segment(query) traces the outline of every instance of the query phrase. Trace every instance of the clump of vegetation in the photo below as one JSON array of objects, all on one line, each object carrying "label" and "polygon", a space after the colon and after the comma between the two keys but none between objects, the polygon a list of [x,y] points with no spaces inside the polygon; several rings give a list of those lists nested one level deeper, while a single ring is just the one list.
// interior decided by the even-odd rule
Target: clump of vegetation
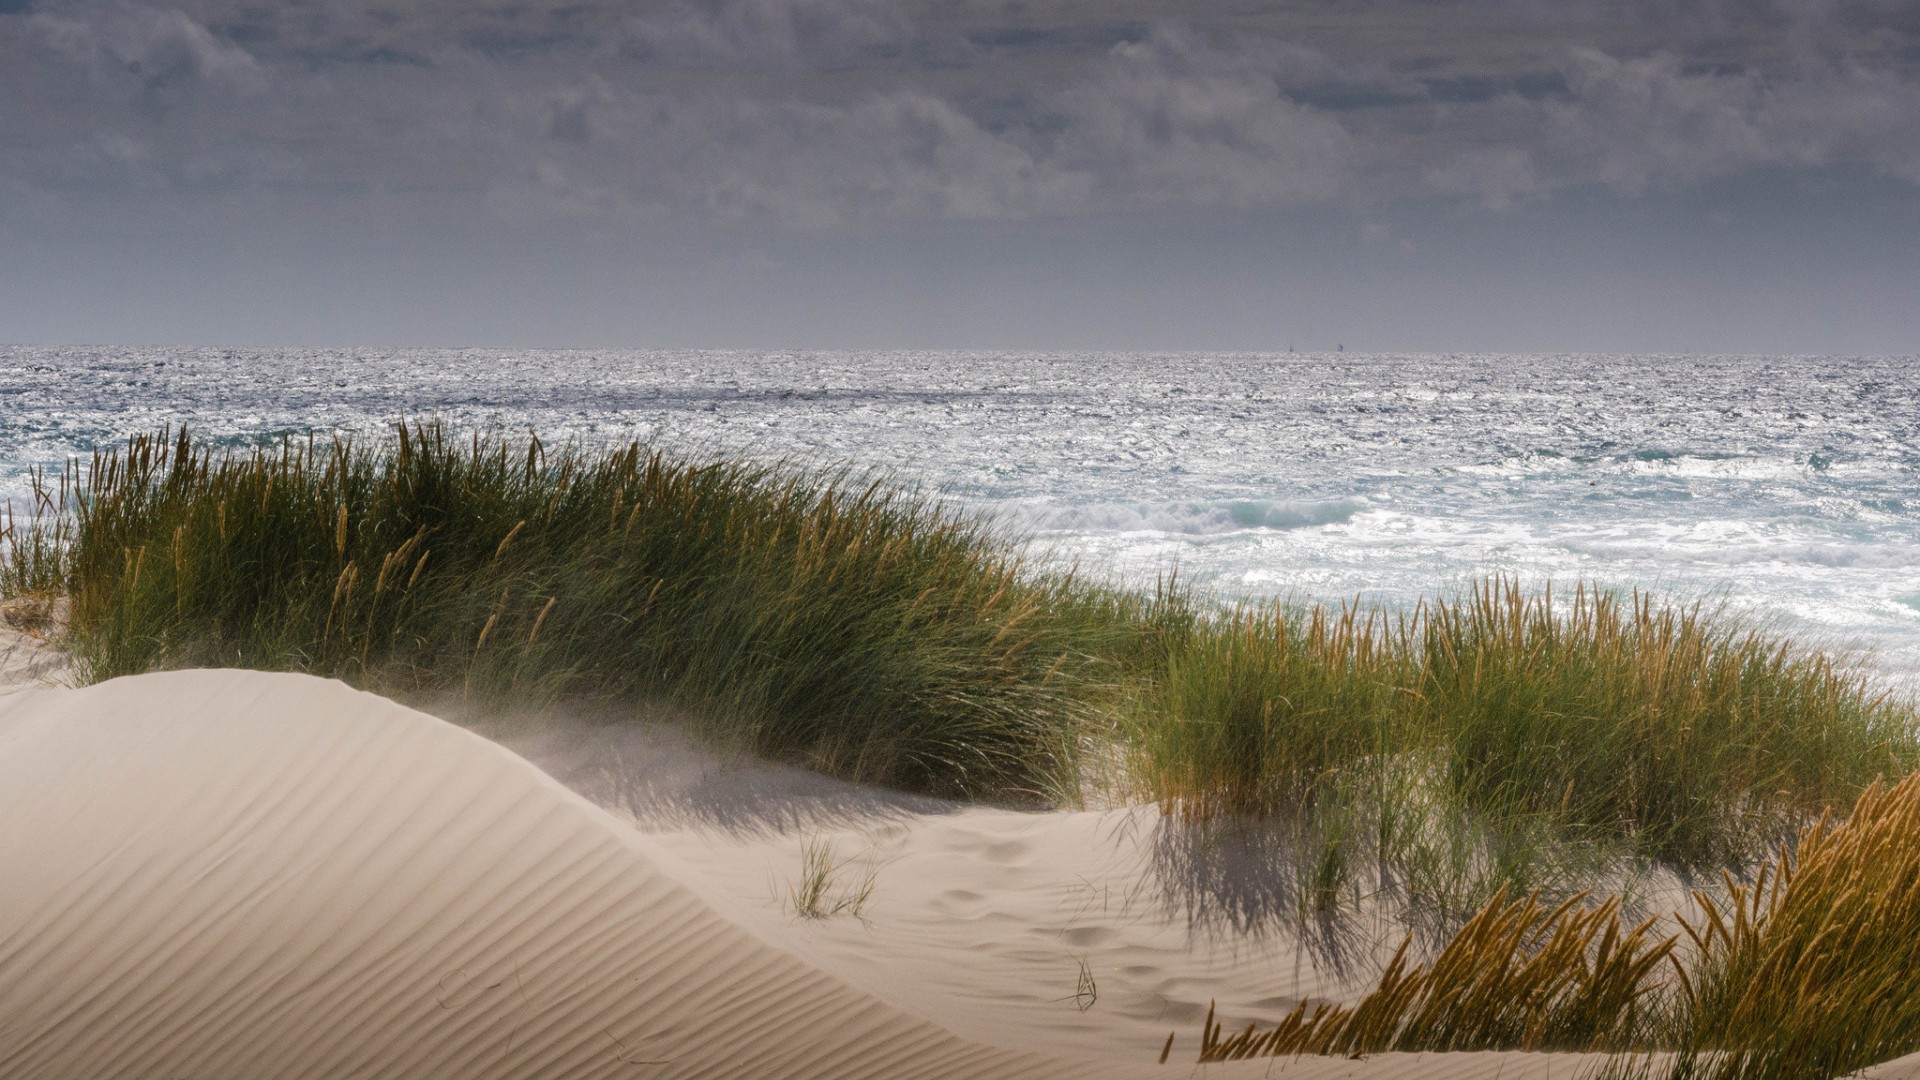
[{"label": "clump of vegetation", "polygon": [[57,579],[72,598],[72,650],[94,680],[163,667],[207,665],[311,671],[403,696],[523,701],[575,696],[613,702],[663,699],[684,706],[710,737],[856,779],[952,796],[1035,797],[1067,775],[1091,689],[1092,650],[1117,604],[1070,578],[1025,573],[1017,546],[936,502],[872,478],[734,461],[684,462],[635,444],[598,454],[497,437],[457,440],[431,425],[397,429],[392,445],[376,453],[337,439],[222,456],[187,436],[134,438],[123,452],[96,455],[52,574],[45,538],[30,534],[10,575]]},{"label": "clump of vegetation", "polygon": [[1905,774],[1915,764],[1914,713],[1835,666],[1833,659],[1696,606],[1670,607],[1639,591],[1623,597],[1581,586],[1568,602],[1557,602],[1551,590],[1530,596],[1513,580],[1487,580],[1460,600],[1427,605],[1408,635],[1418,659],[1408,701],[1422,730],[1448,750],[1450,784],[1470,802],[1498,816],[1544,815],[1574,829],[1628,842],[1637,853],[1685,868],[1747,864],[1811,817],[1850,800],[1876,776]]},{"label": "clump of vegetation", "polygon": [[1691,1080],[1823,1080],[1920,1050],[1920,774],[1893,785],[1872,784],[1842,822],[1822,818],[1777,851],[1746,884],[1727,876],[1725,894],[1694,893],[1694,910],[1676,915],[1677,932],[1661,935],[1654,919],[1626,927],[1617,898],[1590,907],[1576,897],[1548,910],[1533,897],[1510,903],[1504,890],[1485,906],[1430,963],[1409,967],[1404,943],[1373,991],[1353,1006],[1304,1003],[1269,1029],[1253,1024],[1227,1038],[1210,1010],[1202,1032],[1201,1062],[1264,1056],[1416,1050],[1542,1049],[1622,1052],[1605,1074]]},{"label": "clump of vegetation", "polygon": [[75,518],[64,512],[71,502],[70,477],[63,473],[52,483],[38,470],[31,475],[31,505],[24,520],[16,517],[12,504],[0,505],[0,598],[26,602],[30,605],[50,605],[67,582],[66,556],[73,537]]},{"label": "clump of vegetation", "polygon": [[814,837],[803,841],[801,875],[788,888],[787,906],[795,915],[810,919],[823,919],[841,915],[859,916],[870,898],[877,880],[877,872],[869,865],[851,885],[837,881],[845,865],[837,860],[833,844],[824,838]]},{"label": "clump of vegetation", "polygon": [[1730,882],[1726,899],[1698,896],[1699,912],[1684,925],[1696,952],[1687,980],[1682,1051],[1671,1070],[1673,1080],[1752,1078],[1766,1080],[1840,1076],[1878,1062],[1920,1050],[1920,848],[1920,776],[1910,776],[1891,787],[1876,784],[1863,794],[1845,821],[1822,820],[1805,830],[1792,850],[1784,850],[1747,885]]},{"label": "clump of vegetation", "polygon": [[1409,966],[1410,935],[1389,963],[1376,989],[1352,1007],[1323,1003],[1312,1010],[1305,1001],[1273,1027],[1260,1032],[1254,1024],[1224,1040],[1211,1011],[1203,1027],[1201,1062],[1291,1054],[1355,1054],[1392,1051],[1599,1049],[1628,1046],[1644,1027],[1676,938],[1656,936],[1654,919],[1625,928],[1617,898],[1589,907],[1581,894],[1548,909],[1536,894],[1510,902],[1504,888],[1469,920],[1431,963]]},{"label": "clump of vegetation", "polygon": [[1146,788],[1167,810],[1198,818],[1297,811],[1308,807],[1344,774],[1408,749],[1408,732],[1396,725],[1395,693],[1409,678],[1404,655],[1393,648],[1385,618],[1352,605],[1333,612],[1319,606],[1298,614],[1278,605],[1245,606],[1195,620],[1140,694],[1125,737]]},{"label": "clump of vegetation", "polygon": [[1137,692],[1122,739],[1144,791],[1170,812],[1192,820],[1261,818],[1302,882],[1297,910],[1307,915],[1382,897],[1447,932],[1502,887],[1566,897],[1597,878],[1630,878],[1653,864],[1688,872],[1748,866],[1826,808],[1847,803],[1877,776],[1903,775],[1916,764],[1914,711],[1822,655],[1700,606],[1665,606],[1641,592],[1619,597],[1582,585],[1569,597],[1493,577],[1459,598],[1439,598],[1394,618],[1357,607],[1242,606],[1196,618],[1170,645],[1161,669]]}]

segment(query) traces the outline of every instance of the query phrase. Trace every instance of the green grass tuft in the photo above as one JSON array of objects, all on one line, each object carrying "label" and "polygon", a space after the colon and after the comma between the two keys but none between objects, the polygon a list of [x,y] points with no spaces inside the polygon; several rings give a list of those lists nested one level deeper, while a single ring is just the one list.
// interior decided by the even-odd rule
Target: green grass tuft
[{"label": "green grass tuft", "polygon": [[1879,775],[1901,775],[1915,767],[1914,713],[1836,666],[1833,659],[1696,606],[1671,607],[1642,592],[1619,596],[1582,586],[1566,601],[1548,591],[1531,596],[1512,580],[1492,579],[1455,602],[1431,603],[1410,635],[1420,661],[1410,700],[1423,729],[1448,746],[1450,783],[1472,803],[1497,815],[1542,814],[1575,829],[1626,841],[1640,854],[1685,868],[1747,864],[1810,817],[1850,800]]},{"label": "green grass tuft", "polygon": [[797,916],[810,919],[823,919],[841,915],[859,917],[871,896],[877,880],[877,871],[868,865],[855,881],[843,887],[837,878],[846,865],[836,860],[834,844],[824,838],[814,837],[802,842],[802,863],[800,875],[788,888],[787,907]]},{"label": "green grass tuft", "polygon": [[72,596],[72,648],[92,679],[167,667],[215,665],[317,672],[414,699],[454,693],[482,701],[542,701],[571,696],[610,702],[664,700],[683,706],[710,737],[858,780],[947,795],[1034,798],[1067,777],[1088,698],[1089,651],[1114,607],[1072,579],[1026,574],[1016,545],[930,500],[872,478],[734,461],[684,462],[637,445],[597,454],[502,438],[453,439],[437,426],[414,426],[376,453],[335,440],[221,457],[188,436],[134,438],[123,452],[97,455],[74,514],[62,583]]}]

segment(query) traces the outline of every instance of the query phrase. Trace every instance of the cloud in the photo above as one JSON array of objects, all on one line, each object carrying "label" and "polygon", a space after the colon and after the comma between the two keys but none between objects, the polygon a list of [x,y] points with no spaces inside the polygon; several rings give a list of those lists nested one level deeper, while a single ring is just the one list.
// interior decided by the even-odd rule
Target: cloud
[{"label": "cloud", "polygon": [[1563,174],[1568,181],[1589,180],[1634,194],[1652,186],[1679,187],[1753,168],[1811,168],[1842,164],[1874,165],[1911,179],[1920,160],[1920,83],[1891,72],[1849,64],[1819,67],[1769,79],[1752,70],[1737,73],[1689,72],[1680,57],[1670,53],[1623,60],[1588,48],[1573,51],[1565,69],[1573,95],[1570,101],[1543,103],[1546,143],[1563,161]]},{"label": "cloud", "polygon": [[64,15],[42,13],[29,16],[26,29],[46,48],[86,68],[95,80],[135,85],[148,95],[177,87],[253,92],[263,89],[267,78],[260,64],[241,47],[220,39],[181,11],[115,3]]},{"label": "cloud", "polygon": [[1701,68],[1672,51],[1625,57],[1582,46],[1563,51],[1559,69],[1567,91],[1531,100],[1512,92],[1466,110],[1448,110],[1411,156],[1432,162],[1419,173],[1422,184],[1436,192],[1474,197],[1497,208],[1571,187],[1598,186],[1630,196],[1680,190],[1751,172],[1863,168],[1920,183],[1920,77],[1885,66],[1815,59],[1774,70]]},{"label": "cloud", "polygon": [[627,20],[619,46],[624,56],[661,65],[731,69],[773,67],[784,70],[852,63],[884,50],[899,49],[920,36],[900,5],[886,0],[733,0],[715,5],[692,6],[685,3]]},{"label": "cloud", "polygon": [[1102,70],[1062,93],[1056,107],[1060,132],[1047,157],[1051,167],[1083,177],[1099,208],[1193,205],[1243,208],[1325,198],[1336,194],[1352,160],[1351,138],[1337,119],[1292,101],[1279,88],[1285,67],[1302,61],[1304,51],[1217,47],[1188,32],[1162,26],[1143,42],[1114,45]]},{"label": "cloud", "polygon": [[1252,207],[1326,197],[1336,192],[1351,158],[1348,135],[1335,120],[1292,102],[1279,89],[1273,56],[1216,47],[1176,29],[1162,29],[1139,42],[1116,45],[1095,65],[1033,99],[1023,120],[990,128],[951,101],[912,87],[865,94],[847,103],[797,101],[732,87],[695,95],[625,90],[603,80],[554,104],[549,132],[574,146],[552,148],[539,182],[566,190],[570,199],[619,197],[687,206],[730,220],[761,218],[813,227],[872,217],[1004,218],[1186,206]]},{"label": "cloud", "polygon": [[[496,9],[423,0],[327,0],[303,18],[230,0],[181,0],[182,7],[48,0],[30,13],[0,15],[0,184],[47,198],[114,199],[116,191],[247,194],[311,206],[377,196],[524,214],[607,214],[818,229],[871,220],[1017,218],[1335,203],[1374,204],[1439,195],[1500,207],[1591,184],[1629,193],[1683,188],[1751,170],[1865,166],[1920,184],[1920,59],[1903,60],[1907,30],[1884,0],[1719,0],[1680,20],[1649,0],[1599,0],[1528,9],[1526,0],[1494,0],[1461,14],[1513,11],[1514,37],[1449,55],[1446,43],[1374,37],[1366,50],[1290,39],[1279,21],[1229,28],[1199,3],[1160,23],[1077,26],[1035,17],[1013,24],[998,5],[915,5],[884,0],[727,0],[632,9],[593,1]],[[1574,43],[1592,27],[1627,14],[1677,42],[1660,52]],[[1426,8],[1383,1],[1369,26],[1431,17]],[[1783,27],[1761,47],[1738,36]]]},{"label": "cloud", "polygon": [[942,100],[910,90],[872,95],[842,106],[722,95],[694,97],[613,96],[599,107],[602,154],[576,159],[598,177],[602,188],[621,186],[608,169],[624,174],[624,197],[639,203],[691,208],[718,220],[768,220],[810,228],[870,217],[916,216],[967,218],[1013,216],[1049,202],[1045,187],[1059,182],[1018,146],[987,131]]},{"label": "cloud", "polygon": [[1448,160],[1425,171],[1420,178],[1434,190],[1448,194],[1466,194],[1476,196],[1490,209],[1503,209],[1516,201],[1541,193],[1543,183],[1531,154],[1520,146],[1465,150]]}]

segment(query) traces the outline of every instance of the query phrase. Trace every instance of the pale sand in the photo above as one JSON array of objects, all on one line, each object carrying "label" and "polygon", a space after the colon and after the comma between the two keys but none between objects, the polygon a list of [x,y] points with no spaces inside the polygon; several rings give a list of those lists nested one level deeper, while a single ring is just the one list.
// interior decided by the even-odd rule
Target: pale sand
[{"label": "pale sand", "polygon": [[[1196,1003],[1217,996],[1229,1016],[1268,1017],[1304,989],[1352,984],[1320,977],[1287,934],[1188,937],[1185,916],[1166,917],[1146,815],[1026,814],[916,802],[758,765],[728,769],[654,732],[560,728],[514,742],[620,814],[606,812],[502,747],[447,723],[329,681],[291,675],[196,670],[0,696],[0,1077],[15,1078],[540,1077],[1120,1077],[1137,1076],[1572,1077],[1586,1061],[1575,1055],[1383,1055],[1364,1061],[1300,1059],[1193,1068]],[[799,836],[838,835],[850,855],[876,848],[877,884],[863,919],[798,920],[774,895],[797,867]],[[1072,998],[1083,959],[1100,995],[1083,1012]],[[1180,1032],[1169,1066],[1151,1064],[1168,1030]]]}]

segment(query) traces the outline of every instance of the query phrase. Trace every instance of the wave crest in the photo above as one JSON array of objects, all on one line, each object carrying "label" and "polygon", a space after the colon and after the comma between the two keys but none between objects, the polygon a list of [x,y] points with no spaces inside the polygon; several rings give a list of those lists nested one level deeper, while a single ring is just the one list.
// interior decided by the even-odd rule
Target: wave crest
[{"label": "wave crest", "polygon": [[1260,500],[1184,501],[1161,503],[1127,502],[1105,502],[1068,506],[1033,507],[1019,514],[1024,523],[1039,532],[1158,532],[1191,535],[1209,535],[1255,530],[1283,531],[1346,523],[1370,505],[1364,499],[1350,498],[1319,501]]}]

